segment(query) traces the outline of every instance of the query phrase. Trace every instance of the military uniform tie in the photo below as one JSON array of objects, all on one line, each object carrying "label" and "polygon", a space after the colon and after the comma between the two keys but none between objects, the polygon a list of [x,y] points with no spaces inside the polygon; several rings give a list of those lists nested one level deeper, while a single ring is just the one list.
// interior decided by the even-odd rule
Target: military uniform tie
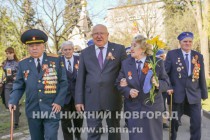
[{"label": "military uniform tie", "polygon": [[189,63],[188,54],[185,54],[185,62],[187,70],[188,76],[189,74]]},{"label": "military uniform tie", "polygon": [[139,81],[141,76],[142,75],[141,68],[142,61],[137,61],[139,60],[136,61],[137,65],[137,70]]},{"label": "military uniform tie", "polygon": [[41,70],[41,68],[40,59],[38,57],[37,62],[37,70],[39,74]]}]

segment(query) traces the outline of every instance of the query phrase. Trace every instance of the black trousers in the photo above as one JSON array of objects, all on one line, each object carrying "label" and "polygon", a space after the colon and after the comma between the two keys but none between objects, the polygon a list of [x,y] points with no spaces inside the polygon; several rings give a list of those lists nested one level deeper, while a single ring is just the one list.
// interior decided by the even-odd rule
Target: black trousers
[{"label": "black trousers", "polygon": [[[95,111],[90,111],[90,114],[94,113],[98,114],[97,113],[103,114],[107,113],[111,113],[111,117],[104,118],[105,115],[102,115],[102,117],[94,117],[94,118],[90,116],[90,117],[86,115],[87,119],[87,125],[90,130],[93,129],[95,130],[93,131],[88,133],[88,139],[86,140],[100,140],[101,138],[101,134],[105,132],[101,131],[102,129],[103,131],[102,120],[105,119],[106,119],[106,124],[107,122],[108,129],[113,128],[120,128],[120,118],[116,116],[116,111],[100,111],[96,112],[98,111],[93,112]],[[121,136],[120,132],[109,133],[108,131],[108,140],[121,140]]]},{"label": "black trousers", "polygon": [[176,140],[177,136],[178,129],[179,125],[178,120],[181,120],[182,115],[185,114],[189,116],[190,118],[190,133],[191,135],[190,140],[201,140],[201,103],[193,104],[189,104],[187,98],[188,97],[186,97],[183,103],[173,103],[172,110],[178,113],[178,118],[176,119],[172,119],[171,134],[171,140]]},{"label": "black trousers", "polygon": [[[66,119],[66,117],[62,117],[61,122],[62,129],[64,138],[64,140],[73,140],[73,131],[69,130],[72,128],[76,129],[75,130],[74,134],[76,138],[80,138],[81,132],[78,131],[78,129],[82,128],[83,123],[83,119],[80,117],[82,116],[78,117],[77,117],[79,115],[73,116],[75,118],[69,118],[69,115]],[[62,113],[64,114],[65,112],[72,113],[76,113],[76,109],[75,106],[74,101],[72,98],[69,103],[70,104],[65,104],[63,108],[62,109]]]}]

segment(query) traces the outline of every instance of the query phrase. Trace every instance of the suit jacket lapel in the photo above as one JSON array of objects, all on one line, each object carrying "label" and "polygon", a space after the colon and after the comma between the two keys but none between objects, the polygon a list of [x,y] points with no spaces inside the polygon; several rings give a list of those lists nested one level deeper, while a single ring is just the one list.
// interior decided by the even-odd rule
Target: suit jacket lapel
[{"label": "suit jacket lapel", "polygon": [[43,64],[44,65],[48,65],[49,68],[49,60],[47,58],[46,53],[44,53],[43,56],[42,64],[40,73],[37,75],[39,75],[39,79],[41,79],[45,71],[42,69]]},{"label": "suit jacket lapel", "polygon": [[91,61],[93,61],[93,64],[96,64],[99,70],[101,70],[100,65],[98,61],[98,59],[96,55],[95,45],[91,45],[93,46],[90,46],[90,54],[89,54],[91,57],[92,58]]},{"label": "suit jacket lapel", "polygon": [[[140,82],[141,87],[143,87],[145,78],[146,77],[146,73],[145,75],[142,71],[141,73]],[[150,57],[146,57],[146,59],[144,64],[145,66],[145,63],[149,63],[150,61]],[[143,67],[144,67],[144,66],[143,65]]]},{"label": "suit jacket lapel", "polygon": [[31,71],[36,75],[38,75],[37,67],[36,66],[34,60],[34,58],[30,57],[28,63],[28,65]]},{"label": "suit jacket lapel", "polygon": [[194,64],[193,65],[192,60],[195,55],[194,51],[191,51],[191,60],[189,60],[191,64],[191,76],[193,74]]},{"label": "suit jacket lapel", "polygon": [[131,70],[132,74],[132,78],[133,78],[137,85],[138,88],[140,84],[139,78],[138,80],[138,75],[136,65],[135,59],[133,58],[131,58],[129,64],[129,70]]},{"label": "suit jacket lapel", "polygon": [[[181,63],[184,67],[184,70],[185,74],[189,75],[188,74],[186,65],[183,54],[181,49],[179,49],[178,52],[178,56],[180,59]],[[189,61],[190,61],[190,60],[189,59]]]},{"label": "suit jacket lapel", "polygon": [[106,55],[104,62],[103,69],[102,70],[105,68],[109,61],[110,61],[112,60],[108,60],[107,57],[110,51],[111,52],[113,56],[114,52],[114,50],[113,46],[109,45],[111,44],[109,42],[108,45]]},{"label": "suit jacket lapel", "polygon": [[77,73],[77,69],[75,67],[76,64],[78,64],[78,59],[75,58],[77,57],[71,56],[74,57],[73,70],[74,75],[78,74]]}]

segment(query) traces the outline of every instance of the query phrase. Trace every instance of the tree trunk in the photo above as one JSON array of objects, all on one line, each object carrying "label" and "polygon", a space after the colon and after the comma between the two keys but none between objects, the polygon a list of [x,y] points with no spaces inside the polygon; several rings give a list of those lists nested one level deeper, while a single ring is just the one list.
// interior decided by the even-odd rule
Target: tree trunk
[{"label": "tree trunk", "polygon": [[209,8],[209,3],[204,1],[204,3],[202,3],[206,6],[202,7],[202,4],[200,0],[196,0],[195,7],[192,6],[189,0],[187,0],[188,4],[189,7],[194,14],[194,17],[196,20],[197,25],[200,39],[200,46],[201,54],[203,54],[204,59],[205,71],[205,75],[208,79],[209,77],[210,72],[209,59],[209,53],[208,38],[208,34],[207,30],[209,25],[207,24],[206,23],[206,17],[208,16]]},{"label": "tree trunk", "polygon": [[208,41],[208,34],[206,30],[201,30],[203,31],[199,31],[200,39],[201,50],[201,54],[203,54],[204,60],[205,70],[205,74],[206,78],[209,78],[209,68],[210,70],[209,61],[209,56]]}]

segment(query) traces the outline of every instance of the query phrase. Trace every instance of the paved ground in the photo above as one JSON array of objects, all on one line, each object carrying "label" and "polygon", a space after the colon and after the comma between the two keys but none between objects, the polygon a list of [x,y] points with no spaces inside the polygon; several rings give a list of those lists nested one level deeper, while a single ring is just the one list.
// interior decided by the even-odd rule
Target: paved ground
[{"label": "paved ground", "polygon": [[[179,127],[178,137],[177,140],[189,140],[190,138],[189,121],[189,117],[185,116],[183,116],[182,119],[182,126]],[[203,121],[202,124],[202,139],[200,140],[209,140],[210,138],[210,119],[208,119],[205,117],[203,117],[202,120]],[[169,134],[167,128],[166,131],[165,129],[163,133],[164,137],[163,140],[168,140],[169,138]],[[126,133],[122,134],[121,135],[122,140],[128,140],[128,134],[124,134]],[[104,133],[106,134],[102,134],[101,140],[107,140],[107,138],[108,134]],[[63,140],[63,137],[61,129],[59,131],[59,140]],[[86,140],[87,139],[87,135],[86,133],[82,135],[82,140]],[[121,124],[122,128],[124,126],[124,122],[122,121],[121,120]],[[104,125],[105,127],[105,124]]]},{"label": "paved ground", "polygon": [[[179,131],[177,140],[188,140],[190,139],[189,124],[189,118],[187,116],[183,116],[182,119],[182,126],[179,127]],[[202,120],[202,139],[200,140],[209,140],[210,138],[210,119],[203,117]],[[23,132],[22,134],[18,133],[19,134],[14,134],[16,135],[14,139],[15,140],[30,140],[30,136],[29,136],[28,132]],[[162,140],[168,140],[168,130],[164,130],[163,135],[164,135],[164,139]],[[128,140],[128,134],[124,133],[121,135],[122,140]],[[59,129],[59,133],[58,140],[63,140],[63,137],[61,129]],[[102,134],[101,140],[107,140],[107,139],[108,134],[107,133],[103,133],[105,134]],[[82,136],[82,140],[86,140],[87,138],[87,133],[83,133]],[[0,139],[9,140],[9,137],[5,136],[4,136]],[[122,128],[124,126],[124,122],[122,119],[121,124]],[[102,125],[105,126],[105,125],[106,124]],[[84,125],[86,125],[85,123]],[[25,134],[27,135],[24,135]]]}]

